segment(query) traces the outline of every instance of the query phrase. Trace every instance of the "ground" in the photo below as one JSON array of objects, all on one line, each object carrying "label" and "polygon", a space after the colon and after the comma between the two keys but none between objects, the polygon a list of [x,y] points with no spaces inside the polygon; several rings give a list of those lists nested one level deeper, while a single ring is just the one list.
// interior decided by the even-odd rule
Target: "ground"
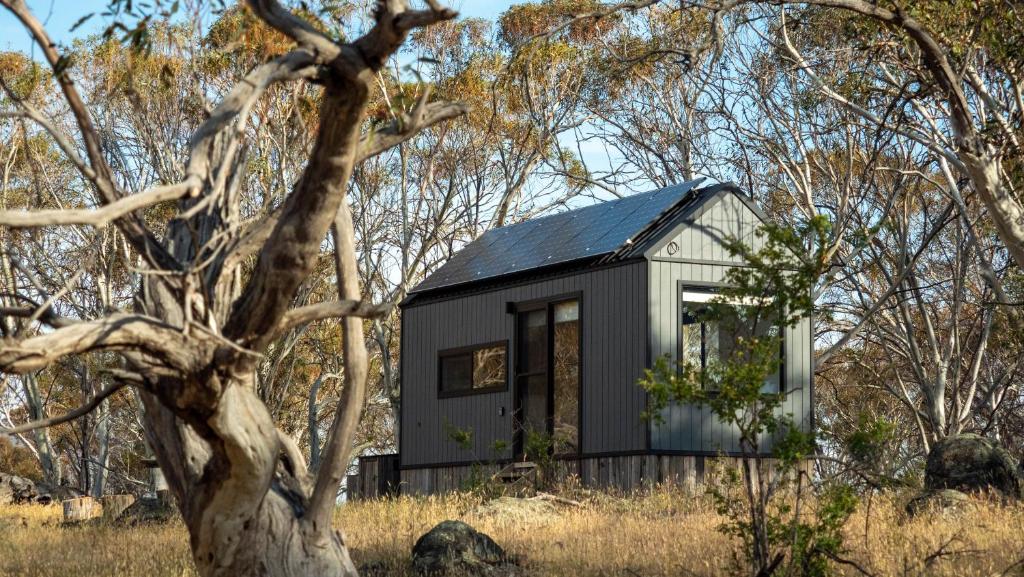
[{"label": "ground", "polygon": [[[560,514],[537,521],[473,516],[481,498],[468,495],[364,502],[343,505],[338,511],[335,522],[346,530],[356,563],[384,565],[389,575],[410,576],[409,553],[416,539],[441,519],[464,518],[491,536],[522,562],[532,576],[559,576],[563,575],[645,577],[692,575],[705,576],[727,574],[733,544],[715,530],[720,520],[704,497],[689,497],[668,489],[659,489],[627,499],[596,495],[585,499],[582,507],[558,506]],[[930,513],[909,520],[903,512],[904,495],[877,496],[863,505],[848,526],[849,558],[874,575],[937,576],[1020,574],[1023,555],[1024,505],[1003,506],[996,502],[980,501],[954,518]],[[131,528],[93,527],[68,529],[60,527],[60,507],[0,507],[0,576],[66,577],[111,576],[181,577],[194,575],[184,528],[179,523]],[[860,575],[852,565],[838,568],[841,575]]]}]

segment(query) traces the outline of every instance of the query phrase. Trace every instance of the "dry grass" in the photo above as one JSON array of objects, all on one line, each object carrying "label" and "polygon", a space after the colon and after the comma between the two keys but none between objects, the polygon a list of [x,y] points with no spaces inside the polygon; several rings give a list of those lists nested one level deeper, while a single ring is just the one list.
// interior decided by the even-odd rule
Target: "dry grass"
[{"label": "dry grass", "polygon": [[[493,537],[528,568],[530,574],[542,576],[635,576],[727,575],[733,544],[715,530],[720,520],[703,498],[687,497],[669,490],[658,490],[628,500],[596,495],[579,508],[564,508],[558,519],[544,523],[504,523],[496,519],[473,520],[475,526]],[[902,512],[903,498],[875,497],[869,509],[864,505],[848,525],[849,558],[873,574],[891,576],[975,576],[1021,575],[1021,567],[1013,564],[1024,557],[1024,505],[1002,507],[993,502],[979,502],[955,518],[928,514],[909,521]],[[0,576],[66,577],[109,576],[177,577],[193,575],[185,530],[180,524],[125,529],[102,527],[67,529],[60,527],[58,507],[0,507]],[[340,507],[336,519],[346,529],[356,563],[381,563],[395,576],[409,575],[408,555],[416,538],[440,520],[463,517],[480,502],[475,497],[460,496],[363,502]],[[855,568],[839,567],[840,574],[860,575]]]}]

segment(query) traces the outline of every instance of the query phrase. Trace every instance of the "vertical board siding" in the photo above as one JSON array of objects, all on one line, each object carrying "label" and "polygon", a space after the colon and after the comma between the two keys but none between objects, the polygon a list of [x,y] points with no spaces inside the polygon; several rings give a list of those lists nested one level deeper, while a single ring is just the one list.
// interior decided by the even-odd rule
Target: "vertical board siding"
[{"label": "vertical board siding", "polygon": [[[653,254],[654,259],[704,260],[702,261],[737,262],[739,259],[730,255],[722,243],[722,239],[731,237],[739,239],[756,250],[763,247],[763,240],[754,234],[761,221],[745,204],[733,194],[726,195],[693,218],[692,222],[685,222],[660,241],[661,248]],[[679,247],[678,253],[670,254],[667,247],[673,240]]]},{"label": "vertical board siding", "polygon": [[[576,292],[581,294],[582,351],[581,448],[587,454],[646,449],[647,424],[640,417],[646,403],[645,393],[636,383],[646,366],[648,319],[644,313],[648,290],[647,263],[641,261],[453,298],[404,308],[402,405],[403,409],[401,463],[403,467],[473,461],[483,462],[511,458],[513,396],[515,356],[515,315],[506,313],[506,303],[548,298]],[[501,340],[509,340],[509,388],[502,392],[438,399],[438,374],[437,353],[441,350]],[[445,423],[472,431],[472,449],[462,449],[445,434]],[[491,449],[496,439],[510,443],[507,449],[497,453]]]},{"label": "vertical board siding", "polygon": [[[679,283],[691,282],[697,285],[723,282],[728,267],[713,263],[735,261],[722,246],[719,237],[730,236],[742,239],[757,250],[764,244],[753,234],[762,221],[742,202],[730,193],[696,217],[693,226],[674,231],[664,242],[673,240],[680,246],[675,255],[669,255],[665,245],[655,252],[648,273],[650,281],[650,307],[649,324],[652,361],[667,354],[673,362],[677,359],[680,311]],[[651,421],[651,450],[736,453],[741,450],[737,431],[716,420],[708,409],[696,406],[674,404],[662,411],[662,423]],[[783,369],[787,397],[780,412],[791,416],[805,431],[811,427],[811,355],[812,329],[810,319],[804,319],[795,326],[786,328],[784,335],[785,360]]]}]

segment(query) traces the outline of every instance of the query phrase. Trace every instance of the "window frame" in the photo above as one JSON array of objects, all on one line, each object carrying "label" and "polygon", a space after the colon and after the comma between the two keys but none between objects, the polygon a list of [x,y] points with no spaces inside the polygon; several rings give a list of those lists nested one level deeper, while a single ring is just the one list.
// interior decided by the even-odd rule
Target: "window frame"
[{"label": "window frame", "polygon": [[[473,345],[437,350],[437,399],[443,399],[495,393],[508,391],[510,378],[511,358],[508,339],[506,339]],[[482,388],[473,388],[471,383],[471,388],[463,390],[445,391],[443,387],[443,359],[466,355],[470,356],[471,366],[474,361],[473,357],[476,351],[495,347],[504,347],[505,353],[505,371],[503,384]]]},{"label": "window frame", "polygon": [[[724,285],[719,284],[694,286],[679,282],[677,294],[677,302],[678,310],[676,326],[677,339],[675,353],[677,362],[682,361],[683,343],[683,329],[686,312],[686,304],[702,304],[706,306],[711,300],[719,295],[719,291]],[[787,365],[786,350],[787,332],[785,326],[780,326],[781,335],[779,356],[780,360],[779,369],[779,386],[777,391],[762,392],[763,396],[788,394],[786,372]],[[706,354],[706,330],[704,321],[699,321],[701,340],[700,369],[702,373],[707,363]],[[701,387],[706,394],[713,395],[719,394],[718,390],[708,388],[702,374]],[[687,295],[700,295],[705,300],[685,299]],[[739,306],[752,306],[743,302],[730,303]]]}]

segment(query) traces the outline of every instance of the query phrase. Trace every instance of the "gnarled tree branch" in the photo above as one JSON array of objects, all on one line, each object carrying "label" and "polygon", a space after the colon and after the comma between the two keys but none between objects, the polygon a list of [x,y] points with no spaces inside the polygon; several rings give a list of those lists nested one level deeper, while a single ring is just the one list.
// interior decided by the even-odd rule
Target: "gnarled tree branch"
[{"label": "gnarled tree branch", "polygon": [[166,201],[182,198],[199,183],[199,178],[191,177],[180,183],[166,186],[159,186],[137,194],[125,196],[110,204],[104,205],[96,209],[60,209],[29,211],[0,211],[0,225],[12,228],[26,228],[59,225],[87,225],[100,228],[136,210],[147,208]]},{"label": "gnarled tree branch", "polygon": [[66,356],[100,350],[133,351],[144,353],[177,370],[188,373],[197,369],[201,360],[197,354],[197,341],[199,333],[194,334],[186,339],[180,331],[171,326],[150,317],[135,314],[117,313],[105,318],[77,323],[43,334],[22,340],[6,339],[0,341],[0,371],[22,374],[44,368]]}]

